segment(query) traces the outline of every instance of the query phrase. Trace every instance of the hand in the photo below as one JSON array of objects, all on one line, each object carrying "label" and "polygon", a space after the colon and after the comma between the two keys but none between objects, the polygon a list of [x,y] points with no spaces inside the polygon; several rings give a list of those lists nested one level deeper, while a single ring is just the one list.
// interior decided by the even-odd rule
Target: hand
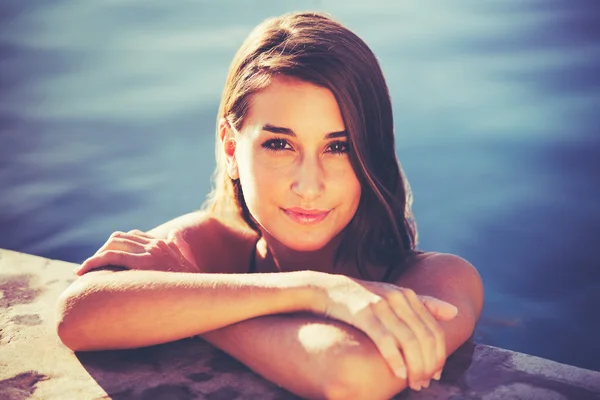
[{"label": "hand", "polygon": [[423,387],[428,387],[431,378],[439,380],[446,358],[445,340],[444,333],[436,320],[446,321],[454,318],[458,311],[453,305],[429,296],[418,296],[410,289],[402,288],[392,284],[359,280],[342,275],[333,275],[328,274],[328,278],[321,280],[325,294],[323,303],[317,308],[317,312],[349,324],[359,329],[372,339],[377,348],[396,376],[404,379],[408,378],[408,384],[414,390],[419,390]]},{"label": "hand", "polygon": [[156,238],[139,230],[133,230],[127,233],[121,232],[114,232],[103,246],[91,257],[84,261],[80,267],[76,269],[76,274],[80,276],[94,269],[107,266],[116,266],[128,269],[169,271],[176,272],[199,272],[199,269],[191,258],[187,243],[176,231],[171,232],[166,240]]}]

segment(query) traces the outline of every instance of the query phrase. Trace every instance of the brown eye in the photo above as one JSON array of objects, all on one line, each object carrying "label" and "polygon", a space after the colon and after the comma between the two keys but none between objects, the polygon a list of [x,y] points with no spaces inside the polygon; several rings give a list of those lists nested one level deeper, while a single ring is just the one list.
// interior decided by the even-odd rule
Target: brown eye
[{"label": "brown eye", "polygon": [[331,143],[328,147],[328,152],[335,154],[345,154],[349,152],[349,146],[348,142],[344,141],[336,141]]},{"label": "brown eye", "polygon": [[286,140],[282,139],[270,139],[263,143],[262,146],[263,148],[274,151],[290,150],[292,149],[288,142]]}]

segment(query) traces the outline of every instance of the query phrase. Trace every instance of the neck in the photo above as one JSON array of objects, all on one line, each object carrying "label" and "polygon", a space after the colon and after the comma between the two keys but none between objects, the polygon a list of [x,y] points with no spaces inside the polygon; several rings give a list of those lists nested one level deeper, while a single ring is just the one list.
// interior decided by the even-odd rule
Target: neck
[{"label": "neck", "polygon": [[322,248],[314,251],[297,251],[287,247],[263,230],[263,234],[258,244],[257,250],[261,260],[266,263],[272,265],[264,269],[275,269],[280,272],[285,272],[303,270],[311,270],[332,273],[342,273],[348,275],[352,269],[352,265],[346,264],[334,267],[335,255],[341,241],[341,235],[339,235]]}]

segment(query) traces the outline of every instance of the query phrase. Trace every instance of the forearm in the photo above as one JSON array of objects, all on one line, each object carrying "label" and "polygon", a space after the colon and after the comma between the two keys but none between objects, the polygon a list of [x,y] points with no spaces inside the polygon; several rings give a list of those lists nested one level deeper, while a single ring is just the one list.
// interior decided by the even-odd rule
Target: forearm
[{"label": "forearm", "polygon": [[410,288],[420,295],[429,295],[452,304],[457,307],[459,311],[456,317],[448,321],[438,321],[444,333],[446,344],[446,356],[450,355],[471,337],[482,311],[484,294],[481,279],[477,271],[471,264],[457,256],[445,254],[435,254],[426,258],[418,265],[408,271],[394,283],[399,286]]},{"label": "forearm", "polygon": [[61,340],[73,350],[97,350],[141,347],[180,339],[216,329],[258,316],[310,310],[314,302],[314,291],[310,285],[309,275],[304,271],[270,274],[192,274],[168,272],[130,270],[113,273],[104,272],[92,273],[77,280],[60,296],[57,306],[57,329]]},{"label": "forearm", "polygon": [[[407,381],[395,376],[371,339],[361,331],[345,324],[313,316],[295,321],[269,317],[261,317],[211,332],[203,336],[265,377],[304,397],[313,398],[300,390],[315,390],[315,393],[327,393],[328,397],[382,399],[391,397],[407,387]],[[397,285],[414,289],[419,294],[425,294],[446,300],[460,309],[458,315],[451,320],[439,322],[444,333],[446,356],[452,353],[470,337],[480,313],[483,298],[481,282],[475,269],[469,264],[454,257],[440,256],[429,258],[397,281]],[[341,334],[326,351],[309,353],[306,349],[320,345],[331,330]],[[319,332],[312,337],[308,332]]]},{"label": "forearm", "polygon": [[[295,313],[288,315],[280,315],[264,316],[244,321],[199,335],[204,339],[231,355],[268,380],[304,398],[311,399],[360,398],[361,394],[350,381],[362,373],[366,356],[372,357],[371,351],[378,352],[368,337],[358,330],[344,323],[307,313]],[[404,389],[403,382],[393,376],[382,358],[383,369],[377,373],[389,374],[392,380],[396,379],[396,391]],[[368,399],[378,399],[371,392]],[[371,377],[360,377],[362,381]]]},{"label": "forearm", "polygon": [[[341,322],[303,313],[282,316],[264,316],[244,321],[209,332],[204,333],[200,336],[237,359],[266,379],[304,398],[313,399],[321,398],[388,399],[407,388],[407,380],[396,377],[370,338],[360,330]],[[449,356],[458,344],[468,339],[455,331],[466,332],[458,325],[442,324],[447,337],[446,344]]]}]

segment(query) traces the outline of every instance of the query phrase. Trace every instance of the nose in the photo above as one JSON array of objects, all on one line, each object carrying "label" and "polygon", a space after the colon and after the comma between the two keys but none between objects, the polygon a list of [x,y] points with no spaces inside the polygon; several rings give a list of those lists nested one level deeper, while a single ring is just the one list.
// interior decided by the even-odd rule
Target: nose
[{"label": "nose", "polygon": [[292,183],[291,190],[305,201],[308,202],[318,198],[322,193],[324,189],[324,172],[317,158],[306,157],[302,157],[296,171],[295,177]]}]

